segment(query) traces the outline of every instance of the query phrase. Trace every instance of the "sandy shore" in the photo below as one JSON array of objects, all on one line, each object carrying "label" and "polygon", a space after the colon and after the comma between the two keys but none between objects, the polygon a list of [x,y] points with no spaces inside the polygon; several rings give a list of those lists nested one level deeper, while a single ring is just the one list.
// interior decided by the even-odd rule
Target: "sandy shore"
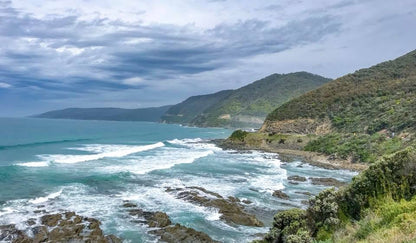
[{"label": "sandy shore", "polygon": [[266,144],[256,147],[248,146],[245,144],[231,144],[226,142],[226,140],[212,140],[215,144],[224,149],[243,150],[257,150],[266,152],[277,153],[283,159],[290,162],[296,159],[299,159],[312,165],[328,169],[344,169],[354,171],[362,171],[368,168],[368,164],[358,163],[352,163],[348,160],[334,159],[326,155],[314,152],[305,151],[301,150],[288,149],[284,149],[270,146]]}]

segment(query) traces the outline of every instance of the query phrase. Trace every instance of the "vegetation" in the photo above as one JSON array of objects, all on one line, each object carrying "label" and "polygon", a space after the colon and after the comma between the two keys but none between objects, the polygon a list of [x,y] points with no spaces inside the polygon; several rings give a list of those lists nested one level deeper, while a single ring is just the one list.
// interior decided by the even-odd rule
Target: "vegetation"
[{"label": "vegetation", "polygon": [[267,115],[277,107],[291,99],[315,88],[331,80],[305,72],[299,72],[287,74],[274,74],[243,87],[236,90],[219,92],[214,94],[201,96],[194,96],[179,104],[174,106],[163,116],[162,120],[171,123],[179,123],[198,126],[223,127],[236,127],[259,126],[264,120]]},{"label": "vegetation", "polygon": [[367,69],[363,69],[330,82],[315,90],[307,93],[284,104],[268,115],[267,121],[278,121],[302,118],[322,119],[326,118],[330,120],[333,128],[338,132],[353,133],[365,133],[372,134],[379,131],[386,130],[397,133],[407,129],[416,130],[416,50],[394,60],[382,63]]},{"label": "vegetation", "polygon": [[397,137],[391,138],[384,134],[376,133],[372,135],[366,134],[336,133],[332,133],[319,137],[315,140],[310,141],[304,148],[307,151],[314,151],[334,155],[339,158],[344,159],[349,159],[353,162],[369,162],[374,161],[381,156],[385,154],[390,154],[404,148],[406,143],[401,138]]},{"label": "vegetation", "polygon": [[159,121],[161,117],[171,106],[164,106],[160,107],[148,108],[132,109],[110,108],[70,108],[62,110],[52,111],[37,115],[33,117],[39,118],[62,119],[90,120],[98,120],[121,121],[150,121],[155,122]]},{"label": "vegetation", "polygon": [[416,149],[412,147],[408,148],[386,157],[371,165],[369,169],[353,179],[352,183],[346,187],[336,191],[332,189],[325,190],[309,201],[309,207],[305,210],[297,209],[280,212],[275,215],[273,226],[268,234],[261,242],[294,242],[289,239],[295,239],[299,242],[310,242],[314,241],[331,242],[405,242],[416,239],[416,199],[415,195],[416,189]]},{"label": "vegetation", "polygon": [[237,130],[233,132],[229,138],[229,139],[233,141],[244,142],[245,138],[249,133],[245,131],[241,130]]}]

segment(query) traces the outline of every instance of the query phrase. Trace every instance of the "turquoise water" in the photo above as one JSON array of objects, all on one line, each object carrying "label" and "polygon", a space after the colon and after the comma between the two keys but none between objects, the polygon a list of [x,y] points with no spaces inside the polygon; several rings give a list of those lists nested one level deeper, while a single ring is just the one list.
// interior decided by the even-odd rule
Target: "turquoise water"
[{"label": "turquoise water", "polygon": [[[40,217],[32,211],[40,208],[53,212],[64,210],[74,211],[81,215],[94,217],[102,221],[105,234],[114,234],[123,238],[127,242],[145,242],[157,240],[146,232],[150,229],[133,222],[121,205],[127,200],[137,203],[143,210],[166,212],[173,221],[209,234],[213,239],[228,242],[246,242],[252,240],[255,234],[266,232],[276,211],[293,207],[303,207],[302,200],[309,198],[298,192],[310,192],[315,194],[326,187],[312,185],[309,181],[296,185],[290,184],[287,180],[287,176],[294,175],[317,177],[331,177],[348,182],[355,173],[342,170],[327,170],[311,166],[300,161],[289,163],[279,160],[279,155],[259,152],[239,153],[232,151],[225,151],[208,142],[209,139],[224,138],[230,134],[231,130],[193,128],[174,125],[140,122],[76,121],[64,120],[0,118],[0,224],[15,223],[20,229],[25,229],[25,219]],[[266,223],[266,227],[259,228],[229,225],[220,220],[218,210],[206,208],[178,199],[166,191],[166,187],[184,187],[186,186],[199,186],[226,196],[234,196],[252,201],[247,210],[256,214],[258,218]],[[283,200],[272,197],[272,192],[280,188],[290,196],[291,200]]]}]

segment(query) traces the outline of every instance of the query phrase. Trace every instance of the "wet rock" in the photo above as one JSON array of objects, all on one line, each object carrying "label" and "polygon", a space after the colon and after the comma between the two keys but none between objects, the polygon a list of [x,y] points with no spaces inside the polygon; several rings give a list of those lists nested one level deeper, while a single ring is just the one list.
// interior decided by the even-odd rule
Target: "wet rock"
[{"label": "wet rock", "polygon": [[46,226],[37,226],[39,227],[34,227],[32,230],[32,232],[34,236],[34,242],[43,242],[47,240],[48,238],[48,231]]},{"label": "wet rock", "polygon": [[308,179],[305,177],[301,177],[303,176],[294,175],[296,176],[289,176],[287,179],[289,180],[301,182],[304,182]]},{"label": "wet rock", "polygon": [[277,190],[273,192],[272,196],[282,199],[287,200],[289,199],[289,196],[287,194],[280,190]]},{"label": "wet rock", "polygon": [[0,226],[0,242],[28,243],[31,242],[79,242],[121,243],[121,240],[114,236],[105,236],[100,228],[100,221],[92,218],[88,218],[77,215],[73,212],[66,212],[61,214],[52,214],[41,216],[40,221],[41,225],[27,229],[32,231],[32,238],[27,235],[22,231],[16,229],[14,225]]},{"label": "wet rock", "polygon": [[177,198],[203,206],[208,207],[217,208],[220,214],[222,214],[219,218],[229,223],[241,225],[261,227],[265,225],[255,217],[255,215],[250,214],[244,211],[244,207],[240,202],[240,200],[234,197],[229,197],[227,200],[218,194],[199,187],[189,187],[191,188],[186,188],[174,190]]},{"label": "wet rock", "polygon": [[347,183],[343,182],[337,180],[333,178],[310,178],[311,181],[313,185],[322,185],[327,186],[340,187],[346,184]]},{"label": "wet rock", "polygon": [[289,184],[295,185],[299,185],[299,183],[294,181],[289,181]]},{"label": "wet rock", "polygon": [[37,219],[31,218],[27,220],[26,223],[27,225],[31,226],[36,224],[36,220]]},{"label": "wet rock", "polygon": [[24,231],[19,230],[14,226],[16,225],[3,225],[1,226],[0,227],[0,242],[10,242],[29,243],[33,241],[23,232]]},{"label": "wet rock", "polygon": [[37,214],[41,214],[42,212],[42,214],[46,213],[46,210],[34,210],[33,212]]},{"label": "wet rock", "polygon": [[133,203],[127,203],[123,204],[123,207],[128,208],[132,208],[137,207],[137,205]]},{"label": "wet rock", "polygon": [[308,196],[312,196],[312,193],[305,191],[297,191],[294,193],[306,195]]},{"label": "wet rock", "polygon": [[148,218],[150,228],[151,227],[165,227],[170,225],[171,223],[171,222],[167,214],[163,212],[154,212],[152,216]]},{"label": "wet rock", "polygon": [[252,204],[253,202],[247,199],[241,201],[244,203],[247,204]]},{"label": "wet rock", "polygon": [[41,217],[41,223],[44,225],[51,227],[55,226],[59,223],[57,222],[62,219],[62,215],[60,214],[54,214],[50,215],[45,215]]},{"label": "wet rock", "polygon": [[169,217],[166,213],[162,212],[147,212],[140,209],[130,209],[129,212],[130,215],[140,217],[138,218],[142,218],[146,219],[142,221],[137,221],[140,223],[144,223],[148,225],[150,227],[165,227],[171,224]]},{"label": "wet rock", "polygon": [[106,241],[106,242],[111,243],[122,243],[122,240],[113,235],[109,235],[105,237]]},{"label": "wet rock", "polygon": [[202,232],[197,231],[193,229],[185,227],[179,224],[175,224],[177,225],[167,227],[149,232],[160,237],[160,240],[165,242],[172,243],[177,243],[181,242],[186,243],[197,243],[201,242],[205,243],[218,242],[213,240],[208,236],[208,235]]}]

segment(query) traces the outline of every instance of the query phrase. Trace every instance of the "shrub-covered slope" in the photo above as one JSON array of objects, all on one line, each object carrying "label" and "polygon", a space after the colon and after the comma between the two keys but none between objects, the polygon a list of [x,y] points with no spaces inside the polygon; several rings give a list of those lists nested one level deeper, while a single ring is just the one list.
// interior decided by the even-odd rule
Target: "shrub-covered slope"
[{"label": "shrub-covered slope", "polygon": [[329,121],[332,129],[339,132],[363,132],[371,134],[385,129],[391,132],[400,132],[406,129],[416,129],[416,50],[392,61],[387,61],[369,68],[360,70],[332,81],[315,90],[307,93],[284,104],[269,114],[262,130],[273,130],[279,122],[293,120],[310,119],[309,124],[312,128],[316,128],[325,121]]},{"label": "shrub-covered slope", "polygon": [[163,121],[173,123],[180,123],[190,125],[207,127],[208,126],[242,127],[251,126],[260,126],[263,122],[267,114],[283,103],[306,92],[316,88],[329,81],[329,79],[316,75],[305,72],[298,72],[287,74],[274,74],[238,89],[230,91],[223,91],[215,94],[200,96],[194,96],[179,104],[172,107],[163,118]]},{"label": "shrub-covered slope", "polygon": [[265,238],[258,242],[281,242],[286,243],[322,241],[332,242],[409,242],[416,239],[416,152],[414,147],[409,148],[388,156],[373,164],[365,171],[353,179],[350,185],[337,191],[333,189],[326,190],[309,200],[309,206],[306,210],[296,209],[280,212],[275,215],[273,226]]},{"label": "shrub-covered slope", "polygon": [[193,96],[180,103],[173,106],[162,116],[162,121],[168,123],[176,123],[189,125],[198,115],[211,106],[227,98],[232,92],[232,90],[225,90],[213,94]]},{"label": "shrub-covered slope", "polygon": [[40,118],[63,119],[91,120],[99,120],[122,121],[149,121],[156,122],[160,120],[162,115],[171,107],[169,106],[163,106],[161,107],[150,108],[132,109],[108,108],[70,108],[66,109],[47,112],[42,114],[33,116],[33,117]]}]

